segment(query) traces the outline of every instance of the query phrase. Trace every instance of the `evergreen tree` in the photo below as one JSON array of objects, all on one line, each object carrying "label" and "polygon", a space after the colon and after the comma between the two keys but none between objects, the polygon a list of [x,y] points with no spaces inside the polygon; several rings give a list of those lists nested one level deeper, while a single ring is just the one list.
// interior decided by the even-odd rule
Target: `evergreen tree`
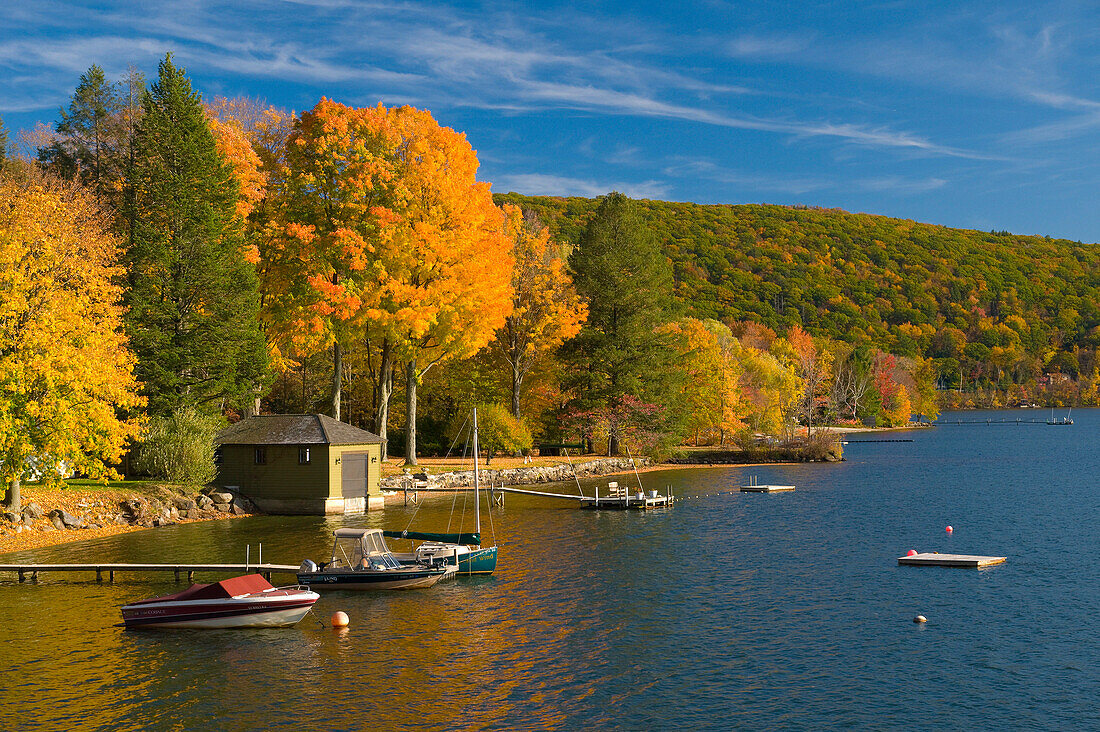
[{"label": "evergreen tree", "polygon": [[243,223],[236,212],[238,185],[229,164],[217,150],[197,95],[182,70],[173,65],[170,54],[159,66],[159,79],[143,94],[141,116],[134,141],[133,198],[127,218],[133,221],[132,242],[128,253],[130,278],[128,330],[138,361],[137,374],[148,397],[150,414],[167,415],[179,406],[195,406],[211,412],[248,401],[264,386],[268,356],[258,320],[257,280],[253,265],[244,257]]},{"label": "evergreen tree", "polygon": [[3,123],[3,119],[0,119],[0,169],[2,169],[6,161],[8,146],[8,133]]},{"label": "evergreen tree", "polygon": [[[670,438],[671,397],[675,392],[676,373],[671,337],[658,328],[670,318],[673,279],[671,268],[657,241],[640,216],[634,202],[622,194],[613,192],[603,198],[594,216],[581,235],[571,258],[577,292],[589,302],[589,315],[579,334],[565,345],[563,354],[573,367],[569,386],[574,392],[576,409],[606,426],[610,434],[609,453],[616,454],[620,438],[627,429],[661,430]],[[625,424],[624,420],[634,420],[644,413],[651,417],[649,425]],[[593,439],[600,442],[604,435],[592,434]]]},{"label": "evergreen tree", "polygon": [[78,180],[92,190],[100,201],[116,200],[120,191],[123,172],[123,130],[121,114],[123,103],[117,85],[108,81],[102,69],[98,65],[94,65],[82,75],[67,110],[60,110],[60,119],[56,126],[57,140],[47,147],[39,149],[39,160],[63,177]]}]

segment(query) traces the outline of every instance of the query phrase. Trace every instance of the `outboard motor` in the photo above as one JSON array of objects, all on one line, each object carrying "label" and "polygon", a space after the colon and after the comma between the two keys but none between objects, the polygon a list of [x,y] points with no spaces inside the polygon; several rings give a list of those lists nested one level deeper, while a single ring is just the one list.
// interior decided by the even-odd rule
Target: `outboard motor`
[{"label": "outboard motor", "polygon": [[298,570],[303,573],[314,573],[318,571],[318,565],[313,561],[309,559],[305,559],[301,564]]}]

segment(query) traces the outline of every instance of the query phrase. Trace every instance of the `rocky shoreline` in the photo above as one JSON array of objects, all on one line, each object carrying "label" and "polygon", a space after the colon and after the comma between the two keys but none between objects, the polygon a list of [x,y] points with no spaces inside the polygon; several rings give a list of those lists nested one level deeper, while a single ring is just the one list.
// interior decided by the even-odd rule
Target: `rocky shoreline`
[{"label": "rocky shoreline", "polygon": [[[588,477],[630,472],[636,467],[640,470],[651,466],[651,460],[643,457],[632,461],[627,458],[603,458],[572,464],[564,463],[548,466],[517,467],[497,470],[490,468],[480,469],[480,478],[483,485],[492,484],[510,486],[570,481],[576,477]],[[474,470],[436,473],[424,472],[384,478],[379,482],[384,492],[412,488],[414,481],[422,487],[439,488],[472,487],[474,483]]]},{"label": "rocky shoreline", "polygon": [[158,487],[147,493],[117,490],[89,490],[69,489],[46,491],[27,490],[27,498],[20,512],[5,512],[0,520],[0,552],[16,551],[136,530],[189,522],[250,515],[257,511],[247,498],[231,492],[210,488],[194,494],[165,487]]}]

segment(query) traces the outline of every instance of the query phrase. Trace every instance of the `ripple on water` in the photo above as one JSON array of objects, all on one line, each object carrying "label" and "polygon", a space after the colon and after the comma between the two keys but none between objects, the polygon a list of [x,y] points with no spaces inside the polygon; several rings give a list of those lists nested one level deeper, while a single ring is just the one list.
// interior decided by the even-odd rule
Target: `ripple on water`
[{"label": "ripple on water", "polygon": [[[849,445],[845,464],[682,470],[644,474],[646,487],[670,485],[681,500],[672,510],[638,514],[575,511],[544,500],[509,497],[507,508],[492,510],[501,568],[493,578],[454,581],[424,592],[324,594],[315,611],[324,620],[338,608],[352,616],[352,627],[336,633],[309,618],[292,630],[129,632],[113,627],[126,601],[178,589],[170,580],[121,578],[114,585],[44,576],[39,585],[0,582],[0,666],[6,681],[4,698],[30,729],[188,730],[193,729],[356,730],[364,728],[609,729],[1089,728],[1099,726],[1091,700],[1100,681],[1098,567],[1088,561],[1100,522],[1095,444],[1100,412],[1075,412],[1074,428],[946,427],[915,432],[913,443]],[[338,520],[303,517],[260,517],[172,527],[28,553],[38,561],[120,561],[157,557],[163,561],[239,561],[262,541],[265,559],[291,563],[325,555]],[[1009,564],[981,572],[898,567],[895,558],[908,549],[1008,554]],[[353,518],[346,524],[395,528],[447,525],[449,503]],[[795,483],[794,494],[742,494],[735,488],[754,474],[763,482]],[[924,627],[910,622],[918,612],[930,618]]]}]

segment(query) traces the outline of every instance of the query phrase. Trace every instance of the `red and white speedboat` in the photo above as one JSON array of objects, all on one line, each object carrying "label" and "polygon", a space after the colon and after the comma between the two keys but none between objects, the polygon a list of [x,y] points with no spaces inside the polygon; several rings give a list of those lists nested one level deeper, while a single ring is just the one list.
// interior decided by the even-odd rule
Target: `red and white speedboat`
[{"label": "red and white speedboat", "polygon": [[231,578],[210,584],[195,584],[182,592],[138,601],[121,608],[125,626],[129,628],[216,628],[283,627],[294,625],[307,613],[320,596],[302,586],[275,588],[258,573]]}]

